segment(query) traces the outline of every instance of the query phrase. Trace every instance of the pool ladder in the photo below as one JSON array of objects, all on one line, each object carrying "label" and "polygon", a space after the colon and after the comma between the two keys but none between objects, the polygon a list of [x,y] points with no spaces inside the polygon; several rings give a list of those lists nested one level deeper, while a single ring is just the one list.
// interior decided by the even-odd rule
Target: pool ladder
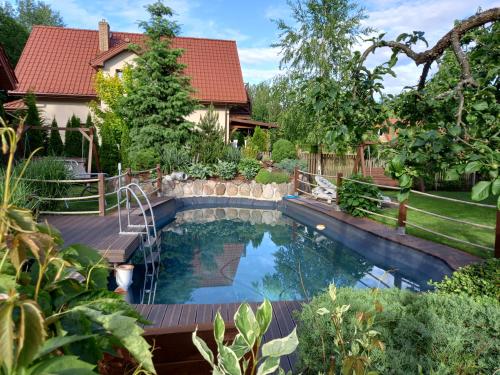
[{"label": "pool ladder", "polygon": [[[130,235],[135,235],[139,234],[139,250],[142,251],[145,267],[144,285],[140,303],[144,303],[145,296],[147,295],[147,303],[154,303],[156,288],[156,284],[161,258],[161,240],[158,236],[156,226],[154,213],[149,198],[142,188],[136,183],[132,183],[118,188],[117,193],[119,229],[119,234]],[[131,199],[132,197],[139,208],[145,224],[134,224],[131,220],[131,214],[135,208],[132,208]],[[122,218],[122,210],[121,206],[122,200],[122,192],[125,192],[125,206],[127,217],[127,224],[123,223]],[[140,197],[146,201],[145,205],[141,202]]]}]

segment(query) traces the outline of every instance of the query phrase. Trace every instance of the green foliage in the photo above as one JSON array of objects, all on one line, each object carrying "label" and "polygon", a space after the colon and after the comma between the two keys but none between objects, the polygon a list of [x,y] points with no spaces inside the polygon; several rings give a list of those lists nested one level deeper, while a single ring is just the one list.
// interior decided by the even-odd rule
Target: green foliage
[{"label": "green foliage", "polygon": [[172,39],[178,33],[178,25],[170,19],[173,14],[172,10],[159,1],[147,6],[150,17],[150,21],[143,21],[138,24],[144,31],[147,38],[144,50],[134,45],[133,50],[139,53],[134,65],[130,70],[130,79],[124,80],[124,87],[126,94],[120,98],[120,104],[117,109],[122,118],[130,129],[131,149],[136,150],[148,148],[159,150],[166,144],[184,144],[189,138],[192,125],[184,119],[196,109],[196,102],[192,95],[192,90],[189,77],[183,73],[185,66],[178,61],[182,55],[182,49],[175,49],[171,47]]},{"label": "green foliage", "polygon": [[307,161],[305,160],[293,159],[284,159],[277,163],[276,166],[278,168],[286,171],[290,174],[293,174],[295,168],[297,167],[301,170],[305,170],[307,167]]},{"label": "green foliage", "polygon": [[285,374],[280,367],[280,357],[288,355],[294,352],[298,345],[298,341],[295,329],[286,337],[269,341],[261,346],[262,340],[271,323],[273,314],[271,302],[265,300],[257,309],[255,315],[248,303],[241,304],[234,316],[234,320],[238,333],[231,344],[224,342],[225,328],[224,322],[219,310],[216,314],[214,321],[214,337],[217,344],[218,352],[216,358],[205,342],[197,336],[197,331],[194,331],[192,337],[193,343],[206,361],[211,365],[214,374],[236,375],[249,373],[262,375],[274,373]]},{"label": "green foliage", "polygon": [[256,147],[249,142],[247,140],[247,144],[243,147],[241,152],[243,156],[243,157],[248,158],[256,159],[259,152],[258,151]]},{"label": "green foliage", "polygon": [[189,176],[194,178],[197,179],[206,179],[206,178],[211,176],[213,172],[211,167],[205,164],[199,163],[195,163],[188,167],[187,172]]},{"label": "green foliage", "polygon": [[[247,90],[252,104],[252,111],[251,115],[254,120],[273,123],[277,122],[281,110],[281,106],[279,101],[279,97],[276,92],[276,86],[269,82],[261,82],[261,83],[249,85]],[[240,147],[243,143],[239,143]],[[241,134],[243,133],[239,132],[237,133]]]},{"label": "green foliage", "polygon": [[46,3],[42,1],[26,0],[17,0],[15,8],[11,7],[10,10],[20,24],[30,31],[34,25],[59,26],[65,26],[61,16],[59,12],[54,10]]},{"label": "green foliage", "polygon": [[[469,31],[462,39],[461,44],[469,62],[472,76],[477,85],[463,88],[463,107],[456,87],[461,78],[460,68],[452,49],[445,51],[439,65],[439,69],[427,83],[424,90],[409,89],[393,100],[394,112],[401,121],[396,124],[398,131],[397,141],[393,142],[387,150],[387,157],[393,161],[387,167],[393,177],[407,181],[401,199],[405,198],[413,179],[438,171],[446,173],[446,178],[451,181],[458,180],[461,175],[475,172],[479,178],[479,182],[472,190],[472,200],[482,200],[491,195],[497,196],[497,203],[500,208],[500,182],[499,177],[500,155],[500,137],[498,137],[498,118],[500,114],[498,76],[497,68],[500,55],[497,48],[500,26],[498,22]],[[464,109],[458,117],[460,107]]]},{"label": "green foliage", "polygon": [[10,13],[0,5],[0,43],[3,47],[10,62],[13,67],[17,64],[29,35],[29,31],[15,19],[14,15]]},{"label": "green foliage", "polygon": [[136,151],[132,150],[129,154],[129,164],[132,170],[138,171],[150,169],[155,167],[159,163],[160,159],[159,155],[155,151],[151,149],[145,149],[143,150],[138,150]]},{"label": "green foliage", "polygon": [[225,145],[221,156],[221,160],[224,161],[233,163],[237,165],[240,162],[241,158],[241,153],[239,149],[234,147],[230,145]]},{"label": "green foliage", "polygon": [[196,155],[196,159],[201,163],[210,164],[216,163],[220,158],[221,160],[224,150],[224,136],[223,132],[219,127],[219,120],[217,112],[216,113],[212,104],[208,108],[208,109],[205,115],[201,117],[194,133],[194,138],[193,143],[195,143],[194,151]]},{"label": "green foliage", "polygon": [[[28,138],[27,153],[29,154],[39,148],[41,148],[37,154],[40,155],[44,155],[45,154],[48,135],[46,130],[29,129],[25,136]],[[30,126],[38,127],[43,125],[38,109],[36,105],[36,96],[31,92],[25,96],[24,101],[27,107],[26,120],[25,120],[27,125]]]},{"label": "green foliage", "polygon": [[162,167],[166,173],[171,173],[175,171],[185,171],[191,163],[191,159],[189,153],[186,149],[182,148],[178,148],[177,144],[170,144],[163,147],[160,159]]},{"label": "green foliage", "polygon": [[123,167],[130,167],[129,158],[129,149],[130,143],[129,130],[120,114],[118,110],[121,98],[125,95],[124,82],[130,79],[130,69],[127,66],[123,71],[122,79],[117,76],[108,76],[101,71],[97,72],[95,82],[95,88],[99,101],[94,101],[90,103],[90,108],[94,116],[101,140],[101,145],[99,151],[100,161],[100,165],[103,171],[110,174],[116,173],[118,164],[121,162]]},{"label": "green foliage", "polygon": [[[82,152],[84,152],[83,138],[82,134],[78,131],[65,131],[65,155],[69,157],[82,157]],[[68,128],[77,128],[81,127],[81,123],[80,119],[73,114],[69,120],[66,126]]]},{"label": "green foliage", "polygon": [[453,273],[451,277],[445,276],[444,281],[436,282],[429,283],[434,286],[439,293],[458,294],[462,294],[474,297],[488,296],[500,301],[500,259],[490,259],[480,263],[466,266],[459,269]]},{"label": "green foliage", "polygon": [[289,182],[289,177],[288,173],[281,172],[275,171],[271,172],[266,169],[261,169],[256,176],[255,179],[256,182],[262,184],[268,184],[273,183],[273,182],[278,184],[285,183]]},{"label": "green foliage", "polygon": [[269,141],[267,132],[263,130],[258,126],[254,129],[254,133],[251,139],[251,145],[255,147],[259,152],[264,152],[269,150]]},{"label": "green foliage", "polygon": [[60,133],[58,129],[57,130],[58,126],[56,119],[54,118],[51,125],[50,135],[48,143],[47,151],[48,155],[53,156],[63,156],[64,152],[64,145],[61,138]]},{"label": "green foliage", "polygon": [[[15,130],[7,127],[1,127],[2,149],[8,160],[6,168],[0,214],[0,336],[2,340],[0,347],[0,373],[5,374],[40,374],[69,372],[91,374],[105,353],[115,353],[118,348],[125,348],[145,370],[155,373],[149,345],[142,336],[143,331],[136,323],[140,315],[119,295],[107,290],[107,278],[109,271],[107,263],[96,250],[80,245],[74,245],[64,248],[61,234],[53,227],[37,223],[31,211],[14,206],[11,199],[19,185],[12,178],[13,163],[18,141]],[[75,280],[75,274],[84,281]]]},{"label": "green foliage", "polygon": [[255,178],[261,167],[260,162],[255,159],[245,158],[243,158],[240,162],[238,166],[238,170],[247,180],[251,180]]},{"label": "green foliage", "polygon": [[219,161],[215,166],[215,174],[219,177],[224,180],[229,180],[233,179],[236,175],[237,171],[237,164],[233,162],[221,161]]},{"label": "green foliage", "polygon": [[[369,216],[369,213],[360,210],[365,210],[375,212],[379,212],[379,203],[365,197],[367,197],[374,199],[381,199],[381,191],[375,186],[358,183],[353,181],[343,180],[341,188],[337,192],[340,202],[340,206],[342,210],[354,216]],[[371,176],[353,175],[348,178],[353,180],[362,182],[373,183]]]},{"label": "green foliage", "polygon": [[285,139],[281,139],[276,142],[273,145],[272,153],[272,157],[273,161],[278,163],[285,159],[296,159],[296,150],[294,144],[289,141]]},{"label": "green foliage", "polygon": [[[385,346],[385,350],[374,349],[370,354],[371,368],[378,373],[411,374],[418,373],[418,367],[422,366],[422,373],[457,374],[491,374],[497,370],[500,342],[499,305],[497,301],[484,297],[474,299],[466,296],[431,293],[415,293],[392,288],[379,291],[376,296],[378,300],[376,318],[372,323],[376,336]],[[324,308],[334,312],[337,306],[348,305],[350,306],[341,323],[342,332],[345,342],[350,342],[360,333],[357,328],[360,315],[355,313],[370,311],[373,307],[374,298],[372,290],[364,289],[338,288],[335,304],[328,293],[315,297],[311,303],[304,305],[298,320],[298,324],[300,368],[307,374],[325,373],[330,365],[330,357],[334,357],[338,366],[343,362],[345,355],[338,352],[336,343],[338,331],[330,319],[318,315],[318,310]]]},{"label": "green foliage", "polygon": [[[25,168],[24,174],[24,178],[38,180],[64,180],[72,178],[71,174],[63,162],[52,157],[46,157],[29,162],[24,162],[16,166],[13,172],[14,177],[20,176],[23,169]],[[67,196],[70,185],[65,183],[52,183],[25,181],[30,193],[27,198],[31,199],[35,202],[38,200],[34,197],[59,198]],[[59,202],[49,201],[42,201],[38,203],[28,205],[28,208],[36,206],[40,209],[50,209],[56,207]]]}]

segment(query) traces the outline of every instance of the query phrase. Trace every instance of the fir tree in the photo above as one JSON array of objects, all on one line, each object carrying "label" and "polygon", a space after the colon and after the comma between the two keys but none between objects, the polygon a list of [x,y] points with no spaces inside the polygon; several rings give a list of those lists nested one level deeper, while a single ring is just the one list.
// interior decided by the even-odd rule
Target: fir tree
[{"label": "fir tree", "polygon": [[[38,151],[38,155],[42,155],[46,154],[46,149],[47,141],[48,137],[47,130],[33,129],[29,129],[26,134],[28,138],[28,151],[30,153],[41,147],[42,151]],[[34,94],[30,92],[25,96],[24,101],[27,107],[27,111],[25,123],[27,126],[34,127],[39,127],[43,124],[40,118],[40,114],[36,105],[36,98]]]},{"label": "fir tree", "polygon": [[[88,129],[94,128],[94,126],[91,115],[89,113],[86,120],[84,127]],[[87,139],[84,139],[84,157],[87,157],[88,155],[90,143]],[[97,150],[98,146],[99,148],[98,137],[97,135],[94,131],[94,135],[93,142]],[[90,133],[86,133],[89,134],[90,136]]]},{"label": "fir tree", "polygon": [[[197,102],[191,96],[192,90],[189,77],[183,75],[184,65],[178,62],[183,50],[171,48],[172,39],[179,30],[178,25],[170,19],[173,14],[172,10],[159,1],[146,7],[150,15],[150,20],[141,22],[140,26],[145,32],[146,37],[145,48],[135,60],[135,65],[131,70],[130,79],[125,82],[125,90],[127,94],[122,99],[118,109],[126,124],[130,127],[131,151],[153,148],[158,152],[166,144],[179,144],[183,142],[189,137],[191,124],[185,121],[185,117],[194,111]],[[134,46],[135,51],[139,52],[140,48]]]},{"label": "fir tree", "polygon": [[62,156],[64,152],[64,145],[61,138],[60,133],[58,129],[57,130],[58,126],[56,119],[54,118],[51,125],[50,136],[47,151],[48,155],[55,156]]},{"label": "fir tree", "polygon": [[[82,157],[82,137],[83,137],[79,131],[67,131],[66,134],[65,151],[65,155],[69,157]],[[68,128],[77,128],[81,127],[80,119],[73,114],[71,118],[68,122],[66,126]]]},{"label": "fir tree", "polygon": [[199,122],[197,125],[198,135],[199,139],[196,145],[196,149],[198,154],[198,158],[199,162],[210,164],[216,162],[221,157],[224,146],[224,137],[223,132],[218,125],[218,115],[215,111],[212,103],[208,108],[208,110],[205,115],[201,117]]},{"label": "fir tree", "polygon": [[258,151],[263,152],[268,150],[268,138],[267,133],[258,126],[254,129],[254,133],[251,139],[252,144]]}]

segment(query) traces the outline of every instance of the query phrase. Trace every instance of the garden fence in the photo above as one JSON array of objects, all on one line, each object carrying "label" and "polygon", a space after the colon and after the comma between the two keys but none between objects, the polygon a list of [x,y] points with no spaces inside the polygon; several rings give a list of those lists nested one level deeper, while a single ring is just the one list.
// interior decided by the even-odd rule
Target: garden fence
[{"label": "garden fence", "polygon": [[[447,201],[457,203],[496,210],[496,225],[492,226],[454,218],[418,208],[409,204],[410,198],[402,202],[386,201],[372,197],[364,196],[360,197],[378,202],[380,204],[388,204],[398,207],[398,214],[397,218],[380,213],[359,208],[360,211],[392,221],[396,222],[399,233],[404,234],[407,226],[411,227],[451,240],[485,250],[494,252],[495,258],[500,258],[500,210],[494,205],[467,201],[446,197],[439,196],[415,190],[410,190],[410,193]],[[495,234],[495,240],[494,247],[490,247],[455,237],[449,234],[439,232],[408,220],[407,215],[408,210],[418,212],[436,218],[469,226],[493,231]],[[337,173],[336,176],[330,175],[311,173],[307,171],[300,170],[296,168],[294,172],[294,190],[299,194],[315,199],[318,199],[312,192],[313,188],[319,185],[314,182],[317,175],[332,181],[336,180],[337,190],[341,188],[343,181],[348,181],[360,184],[364,184],[379,187],[377,188],[399,191],[400,187],[389,186],[352,179],[344,176],[342,172]],[[336,202],[338,207],[340,204],[340,199],[337,193]]]},{"label": "garden fence", "polygon": [[[97,173],[95,178],[62,180],[52,180],[22,179],[23,181],[39,183],[68,184],[72,186],[74,193],[77,189],[81,190],[79,195],[64,197],[50,197],[34,196],[40,202],[64,202],[65,210],[40,210],[39,214],[56,215],[95,215],[104,216],[108,213],[124,203],[126,199],[119,200],[117,193],[121,186],[129,184],[134,178],[144,186],[150,184],[152,189],[148,189],[148,196],[161,192],[162,186],[162,174],[160,166],[158,164],[156,168],[140,171],[133,171],[129,168],[123,173],[109,177],[102,173]],[[108,197],[117,197],[115,202],[108,203]],[[70,209],[70,205],[78,204],[80,207]]]}]

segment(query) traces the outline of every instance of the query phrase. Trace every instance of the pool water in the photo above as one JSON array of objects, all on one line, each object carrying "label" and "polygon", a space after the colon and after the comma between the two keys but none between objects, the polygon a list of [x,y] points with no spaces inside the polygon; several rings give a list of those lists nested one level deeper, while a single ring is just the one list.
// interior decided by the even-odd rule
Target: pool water
[{"label": "pool water", "polygon": [[[162,264],[157,281],[154,303],[168,304],[205,303],[257,302],[267,298],[271,300],[308,300],[332,284],[360,288],[385,288],[394,286],[418,291],[428,289],[427,281],[436,275],[426,275],[423,269],[416,280],[404,275],[400,270],[387,266],[378,266],[341,242],[325,236],[321,230],[301,224],[277,210],[234,208],[205,208],[178,212],[174,221],[162,229]],[[140,270],[134,276],[133,290],[142,287]],[[136,295],[141,294],[140,290],[134,290]]]}]

